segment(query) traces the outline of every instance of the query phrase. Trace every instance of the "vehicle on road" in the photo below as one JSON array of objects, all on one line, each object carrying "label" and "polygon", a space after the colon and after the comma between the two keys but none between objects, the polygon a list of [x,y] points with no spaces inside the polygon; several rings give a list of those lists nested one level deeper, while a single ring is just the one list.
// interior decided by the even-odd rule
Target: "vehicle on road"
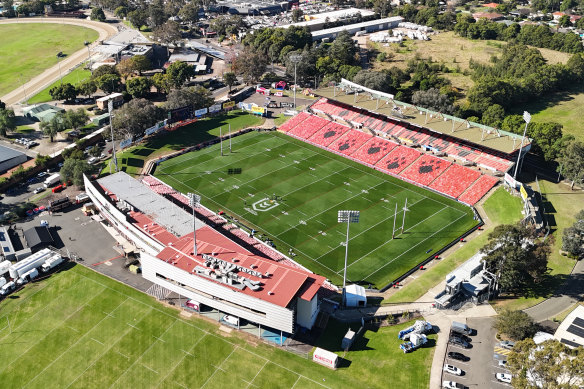
[{"label": "vehicle on road", "polygon": [[37,187],[33,192],[34,194],[38,194],[45,191],[47,189],[43,186],[39,187]]},{"label": "vehicle on road", "polygon": [[502,347],[506,349],[512,349],[514,347],[515,343],[511,341],[503,341],[501,342],[500,343],[501,347]]},{"label": "vehicle on road", "polygon": [[496,379],[501,382],[508,383],[510,384],[512,379],[512,378],[511,374],[503,373],[497,373],[496,375]]},{"label": "vehicle on road", "polygon": [[461,361],[466,361],[470,359],[470,358],[459,352],[448,352],[448,358],[449,358]]},{"label": "vehicle on road", "polygon": [[442,383],[442,387],[448,389],[465,389],[465,386],[459,383],[452,381],[443,381]]},{"label": "vehicle on road", "polygon": [[449,343],[460,346],[464,348],[470,348],[470,344],[459,337],[455,336],[451,336],[449,340]]},{"label": "vehicle on road", "polygon": [[458,376],[462,375],[462,370],[457,367],[454,366],[449,364],[445,364],[443,368],[443,371],[454,375],[458,375]]}]

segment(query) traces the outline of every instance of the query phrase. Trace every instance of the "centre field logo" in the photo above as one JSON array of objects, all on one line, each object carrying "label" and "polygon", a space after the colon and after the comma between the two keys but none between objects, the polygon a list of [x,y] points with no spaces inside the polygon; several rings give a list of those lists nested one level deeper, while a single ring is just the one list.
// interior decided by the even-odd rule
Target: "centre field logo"
[{"label": "centre field logo", "polygon": [[252,206],[254,210],[261,212],[269,211],[270,210],[278,206],[279,204],[278,202],[274,200],[270,200],[269,198],[265,198],[255,202]]}]

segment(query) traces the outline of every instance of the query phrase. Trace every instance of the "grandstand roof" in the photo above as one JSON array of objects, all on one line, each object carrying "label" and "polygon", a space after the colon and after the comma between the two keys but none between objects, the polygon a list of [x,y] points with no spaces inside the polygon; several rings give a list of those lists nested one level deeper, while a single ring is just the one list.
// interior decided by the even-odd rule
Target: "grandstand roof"
[{"label": "grandstand roof", "polygon": [[[513,154],[521,147],[521,135],[511,133],[448,115],[442,114],[401,102],[380,98],[378,104],[377,98],[368,93],[360,93],[356,95],[350,91],[345,91],[338,87],[329,86],[313,91],[317,95],[349,105],[364,109],[368,111],[390,117],[394,120],[413,124],[441,134],[449,136],[506,154]],[[400,108],[405,117],[397,117],[391,114],[395,103]],[[523,150],[529,150],[531,141],[527,137],[523,145]]]}]

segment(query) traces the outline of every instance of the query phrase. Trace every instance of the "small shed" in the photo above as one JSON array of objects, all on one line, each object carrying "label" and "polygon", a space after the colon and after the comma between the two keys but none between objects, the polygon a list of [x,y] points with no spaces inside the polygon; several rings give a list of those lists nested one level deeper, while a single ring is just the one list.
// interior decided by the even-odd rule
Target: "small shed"
[{"label": "small shed", "polygon": [[338,361],[338,355],[334,353],[324,349],[317,347],[313,355],[313,361],[323,365],[332,369],[336,369]]},{"label": "small shed", "polygon": [[34,252],[38,251],[41,249],[54,244],[54,240],[52,235],[48,227],[44,226],[37,226],[24,231],[24,236],[28,247]]},{"label": "small shed", "polygon": [[345,335],[341,343],[341,348],[344,350],[348,350],[351,346],[355,340],[356,336],[356,333],[350,329],[349,329]]},{"label": "small shed", "polygon": [[356,284],[352,284],[345,287],[345,305],[349,307],[362,307],[366,306],[367,299],[366,297],[365,288]]}]

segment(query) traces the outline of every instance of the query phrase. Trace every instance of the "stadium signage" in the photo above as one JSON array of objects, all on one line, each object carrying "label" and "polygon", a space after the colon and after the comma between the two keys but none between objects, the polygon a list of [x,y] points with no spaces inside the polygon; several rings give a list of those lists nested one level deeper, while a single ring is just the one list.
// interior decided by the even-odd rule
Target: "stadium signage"
[{"label": "stadium signage", "polygon": [[517,187],[517,181],[511,176],[507,173],[505,173],[504,180],[511,188],[516,189]]},{"label": "stadium signage", "polygon": [[252,106],[251,108],[251,112],[254,113],[262,115],[265,113],[265,108],[257,106]]},{"label": "stadium signage", "polygon": [[123,148],[130,146],[132,143],[132,137],[130,137],[120,142],[120,147]]},{"label": "stadium signage", "polygon": [[[259,278],[263,278],[263,274],[255,270],[246,268],[242,266],[238,265],[235,266],[237,270]],[[233,265],[233,263],[225,261],[222,260],[206,254],[202,254],[202,258],[205,260],[213,261],[220,264],[224,266],[228,266]]]},{"label": "stadium signage", "polygon": [[231,101],[223,103],[223,109],[229,109],[234,107],[235,106],[235,102],[234,101]]},{"label": "stadium signage", "polygon": [[280,105],[283,109],[284,107],[293,108],[294,106],[294,104],[289,102],[281,102]]},{"label": "stadium signage", "polygon": [[203,108],[203,109],[196,110],[194,113],[196,117],[199,117],[203,115],[207,114],[208,110],[207,108]]},{"label": "stadium signage", "polygon": [[218,112],[221,110],[221,104],[215,104],[209,107],[209,113],[213,113]]}]

